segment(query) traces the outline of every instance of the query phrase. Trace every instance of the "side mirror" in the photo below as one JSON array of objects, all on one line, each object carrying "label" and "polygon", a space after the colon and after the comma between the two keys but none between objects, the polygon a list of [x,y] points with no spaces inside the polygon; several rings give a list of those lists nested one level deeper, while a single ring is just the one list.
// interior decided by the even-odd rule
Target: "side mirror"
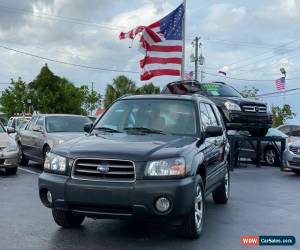
[{"label": "side mirror", "polygon": [[205,131],[205,138],[213,137],[222,136],[223,134],[223,130],[221,126],[208,126]]},{"label": "side mirror", "polygon": [[35,125],[32,130],[36,132],[43,132],[42,128],[39,126]]},{"label": "side mirror", "polygon": [[86,133],[90,133],[91,130],[93,126],[93,123],[88,123],[84,125],[84,130]]},{"label": "side mirror", "polygon": [[8,134],[16,133],[16,132],[15,128],[11,127],[7,127],[6,130]]}]

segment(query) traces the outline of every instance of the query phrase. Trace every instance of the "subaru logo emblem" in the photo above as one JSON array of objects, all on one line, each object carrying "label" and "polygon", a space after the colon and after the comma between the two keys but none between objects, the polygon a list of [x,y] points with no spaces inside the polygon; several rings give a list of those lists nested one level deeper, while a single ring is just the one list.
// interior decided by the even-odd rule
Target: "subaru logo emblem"
[{"label": "subaru logo emblem", "polygon": [[104,174],[109,172],[109,166],[105,165],[100,165],[97,167],[97,171]]}]

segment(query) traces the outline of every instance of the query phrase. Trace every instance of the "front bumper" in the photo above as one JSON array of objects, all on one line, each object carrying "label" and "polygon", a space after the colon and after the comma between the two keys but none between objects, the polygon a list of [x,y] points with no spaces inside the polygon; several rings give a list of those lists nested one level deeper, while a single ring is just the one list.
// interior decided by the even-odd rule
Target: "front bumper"
[{"label": "front bumper", "polygon": [[18,159],[19,155],[18,156],[18,151],[8,152],[4,151],[0,151],[0,168],[13,168],[17,167],[18,163]]},{"label": "front bumper", "polygon": [[299,154],[295,154],[292,152],[288,150],[287,150],[285,154],[286,158],[286,167],[291,169],[300,170],[300,156]]},{"label": "front bumper", "polygon": [[[181,221],[187,213],[191,210],[193,203],[194,177],[188,177],[183,179],[169,180],[138,180],[134,183],[123,183],[95,181],[87,181],[71,179],[69,176],[58,175],[46,173],[42,173],[39,178],[39,191],[41,200],[47,207],[66,210],[71,212],[83,214],[89,217],[98,218],[124,218],[133,217],[152,218],[154,217],[168,220],[173,219],[173,222]],[[171,208],[165,213],[159,213],[154,206],[156,199],[162,196],[168,198],[171,202]],[[46,195],[47,191],[51,192],[53,201],[51,205],[47,202]]]},{"label": "front bumper", "polygon": [[230,111],[226,110],[224,111],[225,117],[225,124],[227,129],[238,130],[248,130],[260,128],[269,129],[272,125],[272,115],[267,113],[254,113],[238,111]]}]

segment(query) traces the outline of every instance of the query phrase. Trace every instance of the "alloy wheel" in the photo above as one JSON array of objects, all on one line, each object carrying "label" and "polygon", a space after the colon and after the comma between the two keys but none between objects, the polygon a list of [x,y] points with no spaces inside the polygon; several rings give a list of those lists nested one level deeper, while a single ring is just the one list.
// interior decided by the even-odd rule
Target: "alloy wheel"
[{"label": "alloy wheel", "polygon": [[196,226],[198,230],[201,228],[203,216],[203,204],[202,191],[200,185],[198,185],[197,188],[197,195],[195,199],[195,220]]}]

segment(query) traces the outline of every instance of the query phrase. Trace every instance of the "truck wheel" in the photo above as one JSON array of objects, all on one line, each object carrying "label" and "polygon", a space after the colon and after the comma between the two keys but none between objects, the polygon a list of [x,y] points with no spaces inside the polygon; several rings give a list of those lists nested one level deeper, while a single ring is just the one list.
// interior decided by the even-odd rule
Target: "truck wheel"
[{"label": "truck wheel", "polygon": [[24,154],[22,145],[20,143],[18,144],[19,146],[19,156],[18,154],[19,160],[18,159],[19,165],[26,166],[28,166],[29,161]]},{"label": "truck wheel", "polygon": [[180,232],[182,236],[187,238],[194,239],[198,238],[201,234],[202,233],[203,225],[205,210],[205,200],[203,184],[202,178],[199,176],[197,176],[196,183],[196,187],[194,191],[194,197],[192,207],[190,212],[184,220],[184,222],[180,227]]},{"label": "truck wheel", "polygon": [[11,175],[15,175],[17,173],[18,167],[13,167],[15,168],[6,168],[6,174]]},{"label": "truck wheel", "polygon": [[226,204],[229,198],[230,184],[230,176],[228,168],[226,168],[226,173],[222,181],[222,184],[212,192],[214,202],[217,204]]},{"label": "truck wheel", "polygon": [[67,228],[77,227],[81,225],[85,218],[85,216],[81,215],[75,215],[70,212],[57,209],[52,209],[52,214],[55,221],[58,225],[62,227]]},{"label": "truck wheel", "polygon": [[259,129],[255,130],[249,130],[250,135],[253,137],[263,137],[267,134],[268,130],[269,129]]}]

